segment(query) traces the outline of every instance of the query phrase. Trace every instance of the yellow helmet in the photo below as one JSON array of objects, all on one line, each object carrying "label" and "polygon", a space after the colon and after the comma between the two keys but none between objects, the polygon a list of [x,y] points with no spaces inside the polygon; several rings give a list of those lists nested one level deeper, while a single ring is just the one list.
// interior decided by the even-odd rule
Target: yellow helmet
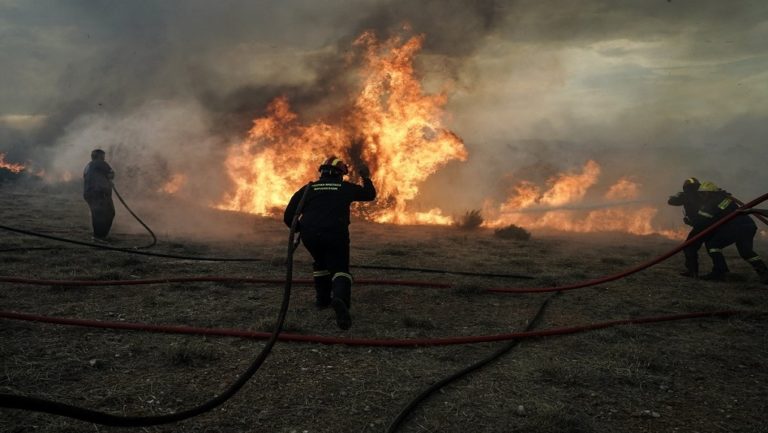
[{"label": "yellow helmet", "polygon": [[698,191],[700,184],[699,180],[695,177],[691,177],[691,178],[686,179],[683,184],[683,191],[686,192],[694,192]]},{"label": "yellow helmet", "polygon": [[318,171],[322,172],[326,172],[330,174],[335,174],[344,175],[348,174],[349,170],[347,165],[344,161],[339,158],[335,156],[330,156],[319,167]]},{"label": "yellow helmet", "polygon": [[721,189],[717,187],[717,185],[712,182],[706,181],[700,183],[700,185],[698,191],[701,192],[715,192],[720,190]]}]

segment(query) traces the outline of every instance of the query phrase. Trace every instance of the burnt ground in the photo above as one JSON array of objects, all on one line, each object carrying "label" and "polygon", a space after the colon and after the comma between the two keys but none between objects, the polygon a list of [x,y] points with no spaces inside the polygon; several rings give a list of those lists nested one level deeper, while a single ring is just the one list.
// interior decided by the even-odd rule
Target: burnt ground
[{"label": "burnt ground", "polygon": [[[748,311],[736,316],[617,327],[575,335],[528,340],[489,366],[448,386],[416,410],[400,432],[768,432],[768,291],[731,247],[726,253],[734,275],[726,284],[678,278],[682,258],[678,256],[646,271],[597,287],[566,292],[554,299],[538,327],[547,328],[662,314],[729,309]],[[285,329],[293,333],[375,338],[439,337],[502,333],[523,329],[547,295],[486,294],[482,288],[549,286],[615,273],[670,249],[676,243],[656,236],[535,234],[530,241],[502,240],[486,230],[466,232],[444,227],[396,227],[357,222],[352,224],[353,263],[528,274],[537,277],[531,281],[456,277],[408,272],[357,270],[357,278],[414,279],[454,283],[450,289],[407,288],[394,286],[355,286],[353,296],[353,328],[346,332],[336,329],[331,310],[315,311],[311,287],[295,286]],[[0,409],[0,432],[382,432],[410,399],[433,382],[491,353],[505,343],[413,348],[358,347],[299,343],[278,343],[260,371],[235,397],[212,412],[179,423],[141,429],[111,428],[39,413]],[[0,319],[0,391],[52,399],[116,414],[137,415],[163,414],[194,406],[220,392],[249,364],[265,343],[246,339],[157,334],[53,325]],[[276,220],[198,208],[184,203],[136,204],[135,208],[162,238],[155,251],[182,254],[262,257],[265,261],[253,263],[213,263],[162,259],[83,248],[4,232],[0,234],[0,250],[21,247],[58,247],[54,249],[0,252],[1,275],[64,279],[119,279],[202,275],[283,277],[287,230]],[[269,331],[275,321],[282,288],[278,285],[188,284],[112,287],[31,286],[1,283],[0,309],[64,317]],[[0,219],[3,224],[89,241],[87,209],[76,192],[14,189],[0,185]],[[118,212],[113,236],[118,247],[144,243],[147,237],[123,210]],[[311,263],[302,248],[296,256],[296,277],[307,277]],[[763,240],[757,250],[768,257],[768,247]]]}]

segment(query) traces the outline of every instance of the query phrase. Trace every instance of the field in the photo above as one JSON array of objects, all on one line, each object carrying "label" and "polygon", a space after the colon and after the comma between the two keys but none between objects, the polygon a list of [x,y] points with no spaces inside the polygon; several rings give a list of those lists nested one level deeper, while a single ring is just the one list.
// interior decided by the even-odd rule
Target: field
[{"label": "field", "polygon": [[[735,316],[616,327],[568,336],[528,339],[494,363],[450,385],[420,406],[399,430],[405,432],[741,432],[768,432],[768,290],[731,246],[725,253],[734,274],[728,283],[711,283],[677,276],[683,260],[679,255],[653,268],[601,286],[565,292],[553,299],[538,328],[564,327],[618,319],[728,309],[745,311]],[[311,287],[295,285],[285,328],[289,333],[368,338],[424,338],[505,333],[524,329],[548,294],[488,294],[485,287],[547,287],[615,273],[674,248],[676,242],[656,236],[639,237],[621,234],[580,235],[535,233],[529,241],[500,240],[489,230],[462,231],[452,227],[384,226],[355,220],[352,229],[352,263],[532,275],[533,280],[468,277],[400,271],[353,270],[356,278],[438,281],[454,284],[443,289],[358,285],[353,288],[353,329],[338,331],[331,310],[315,310]],[[261,369],[236,396],[212,412],[178,423],[140,429],[118,429],[39,413],[0,409],[0,431],[59,433],[125,431],[166,432],[383,432],[405,404],[429,385],[498,349],[504,342],[416,348],[365,347],[279,342]],[[220,392],[246,368],[265,343],[259,340],[107,330],[0,319],[0,392],[36,396],[116,414],[135,415],[163,414],[193,407]],[[136,202],[135,209],[158,234],[160,242],[152,251],[191,255],[263,257],[256,263],[219,263],[164,259],[97,250],[4,232],[0,233],[1,275],[58,279],[129,279],[176,276],[241,276],[283,278],[287,232],[281,221],[195,207],[185,202]],[[1,310],[74,318],[269,331],[275,322],[282,286],[206,283],[111,287],[35,286],[1,283]],[[0,218],[2,224],[90,242],[88,211],[76,189],[47,190],[0,184]],[[112,232],[116,247],[144,244],[148,235],[120,208]],[[310,256],[300,247],[295,259],[295,278],[309,277]],[[768,246],[763,238],[756,249],[768,257]],[[710,260],[702,253],[703,268]]]}]

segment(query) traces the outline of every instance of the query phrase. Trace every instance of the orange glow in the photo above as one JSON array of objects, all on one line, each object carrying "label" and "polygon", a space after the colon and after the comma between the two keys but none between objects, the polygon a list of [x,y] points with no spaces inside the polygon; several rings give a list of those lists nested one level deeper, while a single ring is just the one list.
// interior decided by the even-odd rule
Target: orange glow
[{"label": "orange glow", "polygon": [[498,207],[487,201],[484,212],[489,217],[484,225],[490,227],[499,227],[513,224],[530,229],[546,229],[579,233],[615,231],[641,235],[657,234],[677,239],[686,237],[683,231],[663,230],[653,227],[652,220],[659,210],[655,207],[633,203],[616,203],[617,200],[633,200],[639,196],[641,185],[627,178],[621,178],[609,187],[599,203],[583,203],[584,199],[590,189],[598,184],[601,171],[599,164],[591,160],[586,162],[580,171],[561,173],[547,180],[548,188],[544,189],[529,181],[521,181],[512,188],[512,196]]},{"label": "orange glow", "polygon": [[[372,32],[365,32],[355,40],[350,54],[346,56],[347,68],[356,80],[347,80],[353,90],[336,98],[338,108],[309,120],[297,113],[286,96],[277,97],[269,103],[263,116],[255,119],[245,139],[229,148],[224,165],[233,185],[215,207],[264,215],[279,215],[295,190],[318,176],[317,167],[327,157],[333,154],[342,158],[351,166],[351,181],[360,181],[354,171],[355,160],[361,160],[369,166],[378,194],[376,202],[360,208],[360,214],[376,222],[396,224],[454,224],[454,218],[440,209],[416,210],[414,203],[425,180],[449,162],[467,160],[467,152],[461,138],[443,126],[447,93],[426,94],[413,68],[413,59],[421,49],[424,37],[378,39]],[[576,232],[620,231],[643,235],[655,233],[678,237],[677,232],[665,232],[654,227],[651,222],[658,210],[654,207],[627,202],[640,196],[641,185],[628,178],[616,179],[601,195],[594,192],[600,185],[601,167],[596,161],[588,160],[577,170],[566,171],[552,176],[542,185],[526,180],[519,181],[510,188],[508,196],[498,204],[486,199],[483,211],[486,228],[515,224],[531,229],[550,229]]]},{"label": "orange glow", "polygon": [[[422,47],[423,36],[412,37],[404,42],[397,36],[381,42],[371,32],[365,32],[353,44],[359,52],[349,58],[351,68],[356,64],[360,88],[349,102],[348,112],[310,123],[302,123],[297,113],[293,112],[286,97],[278,97],[269,104],[266,116],[256,119],[245,140],[230,149],[225,165],[234,186],[217,207],[265,215],[277,215],[300,186],[317,177],[317,166],[328,156],[337,154],[353,166],[352,152],[357,152],[362,160],[369,165],[378,193],[377,201],[369,215],[374,221],[401,224],[450,224],[453,220],[436,209],[425,212],[414,212],[408,208],[408,202],[416,198],[421,184],[433,173],[452,160],[466,160],[467,153],[460,137],[442,127],[443,108],[447,101],[446,94],[425,95],[413,68],[413,58]],[[359,149],[352,150],[353,143],[360,143]]]},{"label": "orange glow", "polygon": [[16,174],[26,169],[26,167],[24,164],[7,162],[5,160],[5,154],[0,152],[0,169],[4,169]]},{"label": "orange glow", "polygon": [[611,186],[604,197],[609,200],[627,200],[636,199],[639,195],[640,185],[626,178],[621,178],[618,182]]},{"label": "orange glow", "polygon": [[571,174],[560,174],[548,181],[553,185],[541,196],[540,202],[547,205],[556,206],[578,202],[583,198],[589,188],[595,184],[600,174],[600,167],[595,161],[589,160],[585,165],[581,173]]},{"label": "orange glow", "polygon": [[187,182],[187,176],[183,174],[178,173],[172,175],[170,179],[161,187],[156,191],[168,194],[174,194],[179,191],[182,186]]}]

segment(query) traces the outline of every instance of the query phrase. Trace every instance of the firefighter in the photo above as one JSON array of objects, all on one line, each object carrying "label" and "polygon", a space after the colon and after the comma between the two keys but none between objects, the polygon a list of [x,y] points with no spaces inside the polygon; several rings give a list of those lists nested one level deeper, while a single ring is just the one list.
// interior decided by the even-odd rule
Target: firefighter
[{"label": "firefighter", "polygon": [[361,166],[357,171],[363,182],[362,186],[342,180],[343,176],[349,173],[348,166],[340,159],[332,155],[319,166],[320,179],[303,187],[294,194],[284,212],[284,222],[290,227],[305,188],[309,188],[300,216],[299,227],[304,245],[313,258],[313,272],[316,294],[316,307],[323,308],[330,306],[334,309],[338,327],[344,330],[351,328],[351,317],[349,312],[351,299],[351,288],[353,280],[349,270],[349,244],[350,204],[355,201],[373,201],[376,197],[376,190],[370,178],[370,170],[365,166]]},{"label": "firefighter", "polygon": [[[687,241],[700,233],[706,227],[694,227],[693,223],[693,219],[698,212],[701,205],[701,200],[698,191],[700,184],[698,179],[692,177],[685,180],[683,184],[683,191],[669,197],[668,204],[674,206],[682,206],[684,213],[683,223],[692,227],[685,241]],[[683,250],[685,259],[685,266],[686,270],[680,274],[687,277],[698,278],[699,273],[698,252],[705,240],[702,239],[688,246]]]},{"label": "firefighter", "polygon": [[93,231],[93,240],[102,243],[108,243],[107,236],[111,228],[115,214],[115,210],[112,198],[112,182],[114,178],[114,172],[111,167],[105,160],[105,152],[100,149],[96,149],[91,152],[91,161],[86,166],[83,173],[84,183],[84,191],[83,196],[90,209]]},{"label": "firefighter", "polygon": [[[765,263],[752,247],[757,230],[757,226],[750,216],[746,214],[740,214],[717,229],[706,241],[707,250],[713,263],[712,271],[701,278],[708,280],[724,281],[729,270],[722,252],[723,248],[735,243],[740,257],[749,263],[757,273],[763,284],[768,284],[768,268]],[[704,229],[739,208],[734,198],[726,191],[719,188],[712,182],[702,182],[698,188],[700,199],[700,208],[692,220],[694,228]]]}]

